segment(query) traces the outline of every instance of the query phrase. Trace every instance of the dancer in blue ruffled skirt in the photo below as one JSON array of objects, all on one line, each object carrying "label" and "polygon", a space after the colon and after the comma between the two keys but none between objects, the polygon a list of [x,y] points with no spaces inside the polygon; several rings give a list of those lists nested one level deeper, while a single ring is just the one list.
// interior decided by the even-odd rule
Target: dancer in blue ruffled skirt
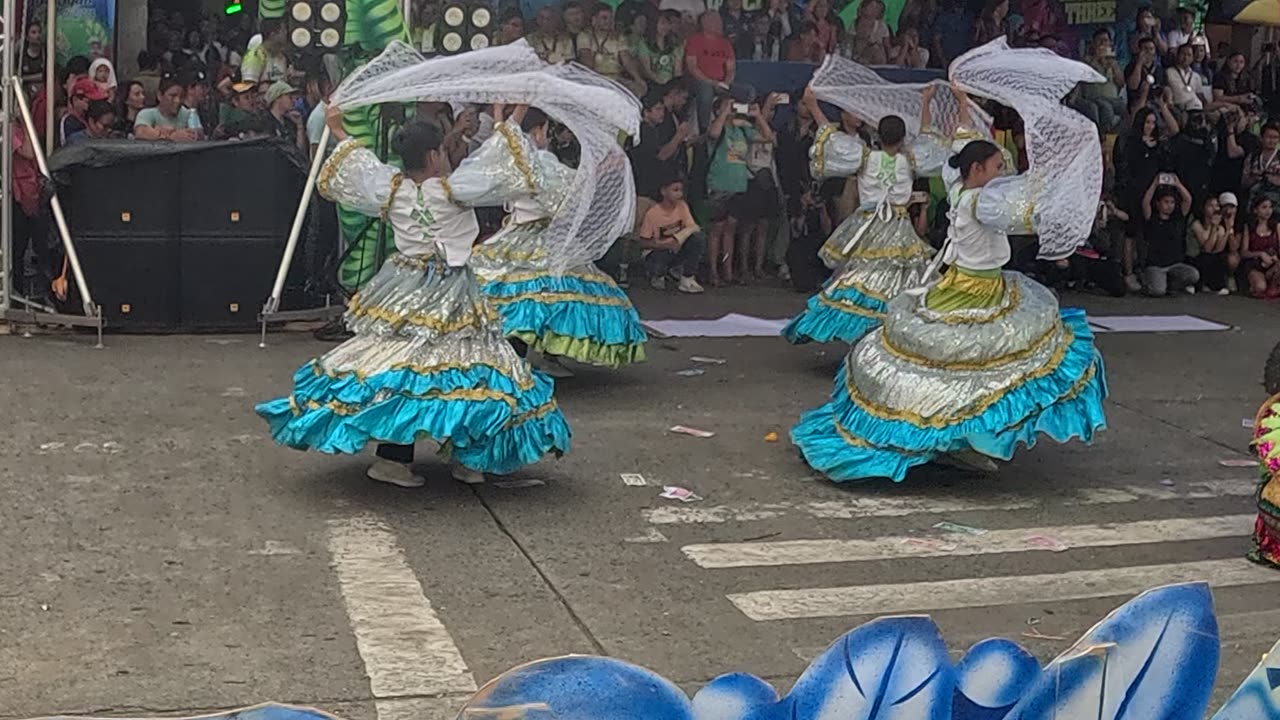
[{"label": "dancer in blue ruffled skirt", "polygon": [[492,137],[451,172],[437,128],[416,122],[399,131],[397,154],[404,159],[404,172],[379,162],[376,156],[343,133],[340,109],[329,108],[328,125],[341,142],[323,168],[318,183],[321,195],[372,216],[382,215],[392,225],[397,252],[349,304],[346,320],[355,337],[296,371],[291,395],[257,406],[277,442],[294,448],[355,455],[370,441],[378,442],[378,459],[367,473],[372,479],[405,487],[421,486],[425,481],[411,471],[414,441],[433,439],[454,463],[453,477],[465,482],[481,482],[484,472],[506,474],[550,454],[569,450],[570,430],[552,395],[553,380],[532,370],[504,338],[500,317],[486,299],[467,262],[479,229],[473,207],[495,205],[541,192],[545,178],[537,164],[528,162],[535,151],[518,125],[527,108],[518,108],[510,121],[502,122],[502,108],[495,108],[496,127]]},{"label": "dancer in blue ruffled skirt", "polygon": [[484,292],[501,315],[507,336],[524,342],[532,352],[542,356],[539,368],[556,377],[572,376],[557,358],[564,357],[581,363],[614,368],[644,360],[647,337],[639,317],[627,294],[607,275],[590,262],[559,273],[549,270],[546,234],[552,218],[570,189],[574,172],[546,150],[548,117],[535,108],[530,110],[522,126],[538,149],[534,162],[538,165],[546,186],[536,195],[514,201],[504,228],[476,249],[472,264],[483,285]]},{"label": "dancer in blue ruffled skirt", "polygon": [[[906,288],[920,284],[934,250],[917,235],[907,210],[917,171],[907,145],[906,126],[901,117],[890,115],[880,119],[878,132],[882,149],[872,150],[858,136],[837,131],[837,127],[826,120],[815,96],[807,89],[804,99],[814,117],[823,121],[812,148],[811,171],[815,179],[857,175],[861,207],[833,232],[820,253],[836,272],[819,293],[809,299],[806,309],[785,327],[781,334],[792,343],[839,341],[852,344],[880,324],[890,299]],[[930,126],[929,108],[933,85],[924,90],[922,128]]]},{"label": "dancer in blue ruffled skirt", "polygon": [[1091,441],[1095,432],[1105,427],[1103,404],[1106,393],[1103,365],[1082,310],[1060,310],[1052,292],[1020,274],[1000,270],[1011,255],[1006,229],[1027,221],[1027,189],[1022,177],[1000,178],[1004,161],[997,147],[986,140],[956,141],[948,175],[951,223],[942,259],[951,266],[939,282],[922,292],[908,291],[890,300],[882,326],[860,340],[843,361],[830,402],[805,414],[791,436],[808,463],[837,482],[878,477],[902,481],[910,468],[948,455],[971,466],[992,468],[992,459],[1008,460],[1019,444],[1032,446],[1041,433],[1061,442],[1074,438]]}]

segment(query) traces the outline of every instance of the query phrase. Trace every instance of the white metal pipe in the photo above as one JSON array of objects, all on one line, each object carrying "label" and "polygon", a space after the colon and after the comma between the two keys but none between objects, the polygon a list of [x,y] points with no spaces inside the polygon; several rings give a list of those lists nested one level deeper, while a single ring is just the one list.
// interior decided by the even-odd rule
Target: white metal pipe
[{"label": "white metal pipe", "polygon": [[24,36],[13,33],[20,25],[16,20],[16,0],[3,0],[3,20],[5,32],[3,40],[3,75],[0,79],[0,92],[4,93],[0,101],[0,133],[4,134],[0,147],[3,157],[0,161],[0,311],[7,311],[11,306],[11,300],[14,287],[12,268],[23,267],[21,263],[12,263],[13,243],[12,230],[14,203],[6,199],[12,198],[12,163],[13,159],[12,100],[13,94],[23,92],[21,84],[15,84],[10,80],[14,75],[14,59],[21,46],[14,40]]},{"label": "white metal pipe", "polygon": [[274,312],[278,309],[287,273],[291,263],[311,199],[318,175],[323,164],[327,147],[331,136],[330,129],[326,124],[319,139],[317,152],[313,158],[305,186],[291,227],[283,257],[274,282],[271,295],[268,300],[264,312]]},{"label": "white metal pipe", "polygon": [[[46,154],[51,154],[55,147],[55,108],[57,104],[57,97],[55,93],[56,69],[56,0],[46,0],[47,8],[46,21],[44,29],[46,42],[46,70],[45,74],[46,82],[45,92],[46,110],[46,143],[45,150]],[[12,77],[13,73],[9,72],[5,77]],[[35,145],[40,144],[37,138]],[[30,118],[26,121],[30,126]]]},{"label": "white metal pipe", "polygon": [[[51,200],[51,205],[53,213],[65,251],[84,305],[86,315],[94,316],[96,310],[76,252],[56,190]],[[21,92],[14,92],[13,96],[16,100],[23,117],[28,136],[32,143],[38,165],[41,173],[52,181],[52,177],[32,121],[31,113],[25,98]],[[17,86],[20,82],[18,78],[10,75],[10,83]]]}]

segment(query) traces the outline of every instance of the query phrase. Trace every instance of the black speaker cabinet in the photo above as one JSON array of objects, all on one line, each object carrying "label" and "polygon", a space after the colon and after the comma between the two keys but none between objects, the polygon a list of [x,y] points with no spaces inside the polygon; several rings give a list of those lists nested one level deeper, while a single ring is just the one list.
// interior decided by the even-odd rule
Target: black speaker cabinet
[{"label": "black speaker cabinet", "polygon": [[75,245],[86,279],[95,301],[102,309],[108,327],[113,330],[172,331],[179,329],[181,322],[179,297],[182,280],[178,271],[179,244],[175,238],[150,236],[128,237],[82,234],[75,237]]},{"label": "black speaker cabinet", "polygon": [[157,236],[178,237],[181,221],[181,201],[183,186],[178,155],[143,159],[104,167],[80,167],[73,170],[69,186],[59,191],[68,207],[68,223],[73,236]]},{"label": "black speaker cabinet", "polygon": [[185,187],[181,202],[181,235],[185,238],[204,236],[213,237],[287,235],[301,196],[304,172],[290,162],[278,148],[262,144],[227,144],[214,151],[191,153],[182,156],[182,173]]},{"label": "black speaker cabinet", "polygon": [[270,291],[285,245],[284,236],[233,236],[215,237],[183,236],[180,244],[181,286],[180,313],[183,326],[188,329],[251,329],[257,326],[258,314]]}]

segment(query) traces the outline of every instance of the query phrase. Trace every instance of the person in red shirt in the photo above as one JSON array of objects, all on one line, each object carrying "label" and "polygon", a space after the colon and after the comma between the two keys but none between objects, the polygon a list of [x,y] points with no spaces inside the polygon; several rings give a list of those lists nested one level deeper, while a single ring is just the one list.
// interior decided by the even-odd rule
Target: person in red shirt
[{"label": "person in red shirt", "polygon": [[697,81],[697,103],[699,127],[708,127],[717,89],[728,90],[736,75],[736,59],[732,43],[724,36],[722,19],[717,11],[706,11],[700,17],[700,32],[691,36],[685,44],[686,71]]},{"label": "person in red shirt", "polygon": [[840,21],[834,13],[828,0],[813,0],[806,5],[804,19],[813,24],[819,44],[825,54],[834,53],[839,41]]},{"label": "person in red shirt", "polygon": [[48,241],[48,227],[40,207],[40,174],[33,145],[21,120],[16,118],[12,123],[13,153],[12,176],[13,200],[12,217],[13,243],[12,262],[8,270],[14,274],[15,281],[24,277],[21,259],[25,256],[27,247],[31,244],[37,267],[37,277],[33,280],[30,289],[19,287],[19,291],[34,299],[47,300],[50,292],[50,282],[53,277],[53,250]]}]

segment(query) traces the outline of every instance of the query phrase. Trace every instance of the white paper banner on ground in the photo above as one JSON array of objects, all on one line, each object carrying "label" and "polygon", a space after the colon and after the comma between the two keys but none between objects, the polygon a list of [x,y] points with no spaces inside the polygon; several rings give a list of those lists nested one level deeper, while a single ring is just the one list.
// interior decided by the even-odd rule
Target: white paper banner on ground
[{"label": "white paper banner on ground", "polygon": [[717,319],[661,320],[643,320],[642,324],[657,334],[668,337],[777,337],[788,321],[787,319],[769,319],[734,313],[729,313]]},{"label": "white paper banner on ground", "polygon": [[1135,333],[1168,332],[1193,332],[1230,330],[1231,326],[1189,315],[1169,315],[1165,316],[1149,315],[1137,315],[1133,316],[1091,316],[1087,319],[1094,332]]}]

